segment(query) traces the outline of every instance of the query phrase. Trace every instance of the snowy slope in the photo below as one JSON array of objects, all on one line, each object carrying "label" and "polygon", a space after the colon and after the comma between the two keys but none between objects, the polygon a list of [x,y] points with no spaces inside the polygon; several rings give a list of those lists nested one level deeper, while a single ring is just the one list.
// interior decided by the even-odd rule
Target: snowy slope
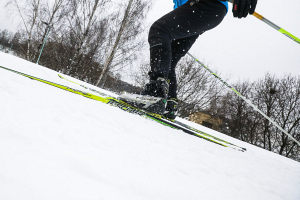
[{"label": "snowy slope", "polygon": [[[194,127],[238,145],[247,148],[247,152],[241,152],[220,146],[177,130],[172,129],[135,115],[124,112],[119,109],[59,89],[4,70],[0,68],[0,199],[7,200],[53,199],[58,200],[105,200],[192,200],[197,199],[212,200],[300,200],[300,163],[250,145],[190,122]],[[19,58],[0,52],[0,65],[9,68],[60,84],[83,90],[81,87],[63,80],[58,77],[56,72],[23,60]]]}]

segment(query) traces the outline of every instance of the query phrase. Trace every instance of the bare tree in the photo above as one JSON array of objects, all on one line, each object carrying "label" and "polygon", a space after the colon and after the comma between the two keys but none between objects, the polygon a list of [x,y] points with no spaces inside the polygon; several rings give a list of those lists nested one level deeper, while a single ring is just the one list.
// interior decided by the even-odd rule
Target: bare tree
[{"label": "bare tree", "polygon": [[[277,89],[277,105],[274,110],[276,122],[284,129],[295,138],[300,142],[300,77],[293,77],[289,75],[281,79],[279,86]],[[275,138],[276,144],[274,144],[274,147],[279,154],[288,157],[293,157],[298,156],[298,159],[300,159],[300,155],[299,153],[300,147],[293,141],[287,136],[279,130],[275,128]],[[294,154],[298,152],[298,155]]]},{"label": "bare tree", "polygon": [[2,30],[0,33],[0,41],[1,45],[6,46],[9,40],[11,40],[12,36],[12,33],[5,29],[6,30]]},{"label": "bare tree", "polygon": [[[262,111],[269,117],[271,118],[291,135],[298,140],[300,140],[300,77],[294,77],[290,75],[287,75],[282,78],[278,78],[273,75],[267,74],[264,78],[252,83],[246,82],[238,83],[235,87],[241,94],[251,101]],[[227,109],[228,129],[223,132],[234,137],[279,154],[300,161],[300,147],[292,140],[278,129],[271,123],[242,100],[235,95],[227,94],[226,96],[228,100]]]},{"label": "bare tree", "polygon": [[[230,91],[223,97],[226,101],[227,105],[219,105],[226,108],[225,114],[225,118],[229,119],[228,127],[224,127],[227,129],[225,133],[229,134],[229,135],[247,142],[252,143],[252,144],[256,142],[258,138],[254,137],[259,127],[257,127],[257,121],[252,118],[254,113],[252,108],[243,100],[236,95]],[[234,87],[239,92],[248,99],[251,99],[254,85],[247,81],[235,84]]]},{"label": "bare tree", "polygon": [[[50,3],[47,1],[46,3],[42,4],[42,10],[40,18],[41,20],[38,24],[38,36],[39,34],[39,33],[43,33],[38,46],[36,53],[40,52],[43,43],[47,34],[49,26],[53,29],[57,28],[58,27],[55,27],[60,25],[60,21],[65,17],[66,13],[65,9],[66,9],[68,2],[68,0],[54,0],[56,1]],[[49,25],[46,27],[43,25],[45,24]]]},{"label": "bare tree", "polygon": [[11,0],[5,5],[9,8],[12,8],[16,13],[22,20],[23,25],[25,29],[25,31],[27,38],[26,60],[31,60],[32,56],[31,49],[32,40],[34,28],[36,27],[39,15],[40,15],[42,0],[23,0],[25,1],[17,0]]},{"label": "bare tree", "polygon": [[124,12],[119,12],[113,16],[114,21],[115,21],[111,27],[111,33],[112,37],[110,43],[110,49],[107,54],[103,66],[103,70],[96,83],[97,86],[100,85],[103,87],[106,79],[106,75],[116,66],[122,66],[126,65],[126,62],[131,61],[142,47],[145,45],[145,41],[139,37],[144,30],[143,27],[143,22],[149,9],[151,5],[150,1],[140,0],[129,0],[129,2],[119,4],[118,6],[121,8],[125,8]]},{"label": "bare tree", "polygon": [[69,29],[70,27],[70,37],[73,37],[74,41],[74,47],[76,51],[74,55],[70,60],[68,67],[68,70],[72,70],[74,64],[77,62],[77,67],[81,61],[77,59],[85,53],[86,49],[88,49],[90,44],[94,40],[97,35],[93,30],[94,26],[98,23],[100,13],[100,9],[103,10],[105,5],[110,0],[101,0],[103,1],[97,0],[93,1],[83,0],[76,1],[70,1],[70,7],[69,14],[67,18]]},{"label": "bare tree", "polygon": [[[257,81],[254,83],[254,87],[252,93],[252,100],[254,104],[258,106],[260,110],[264,112],[268,117],[272,118],[274,117],[274,113],[273,112],[276,105],[276,99],[274,95],[270,94],[270,90],[278,86],[278,80],[275,79],[275,76],[271,76],[270,74],[266,74],[265,78]],[[261,141],[260,141],[263,146],[264,149],[267,149],[271,151],[272,147],[272,141],[271,136],[270,134],[272,125],[269,121],[261,116],[255,116],[260,119],[261,123],[261,129],[256,133],[260,133],[261,137]]]},{"label": "bare tree", "polygon": [[224,85],[217,79],[204,69],[195,63],[194,60],[188,57],[184,57],[178,64],[176,68],[176,73],[178,85],[177,90],[178,88],[178,99],[180,100],[179,107],[179,112],[183,116],[192,113],[208,109],[212,101],[215,101],[222,97],[224,89]]},{"label": "bare tree", "polygon": [[11,32],[5,29],[5,30],[0,31],[0,51],[9,52],[9,51],[13,46],[14,44],[15,46],[15,41],[14,34]]}]

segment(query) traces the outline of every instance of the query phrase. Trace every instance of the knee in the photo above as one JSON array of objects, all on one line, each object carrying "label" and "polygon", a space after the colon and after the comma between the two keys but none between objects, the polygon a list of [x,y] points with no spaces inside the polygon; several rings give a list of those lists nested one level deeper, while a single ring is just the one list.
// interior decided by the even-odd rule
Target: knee
[{"label": "knee", "polygon": [[156,20],[158,21],[154,22],[150,28],[149,32],[148,41],[150,44],[151,47],[154,41],[157,45],[157,43],[161,43],[164,40],[170,40],[171,36],[171,34],[163,20]]}]

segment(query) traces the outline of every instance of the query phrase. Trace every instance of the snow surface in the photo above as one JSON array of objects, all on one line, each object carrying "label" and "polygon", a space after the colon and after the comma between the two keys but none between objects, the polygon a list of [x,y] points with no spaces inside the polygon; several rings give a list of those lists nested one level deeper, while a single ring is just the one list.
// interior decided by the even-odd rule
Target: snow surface
[{"label": "snow surface", "polygon": [[[256,147],[196,124],[179,119],[199,129],[240,146],[247,148],[247,152],[241,152],[227,148],[167,127],[142,117],[124,112],[119,109],[30,79],[0,68],[0,199],[7,200],[17,199],[28,200],[36,199],[75,200],[179,200],[215,200],[300,200],[300,163]],[[57,72],[4,53],[0,52],[0,65],[18,71],[47,80],[81,90],[86,90],[81,87],[61,79],[57,76]]]}]

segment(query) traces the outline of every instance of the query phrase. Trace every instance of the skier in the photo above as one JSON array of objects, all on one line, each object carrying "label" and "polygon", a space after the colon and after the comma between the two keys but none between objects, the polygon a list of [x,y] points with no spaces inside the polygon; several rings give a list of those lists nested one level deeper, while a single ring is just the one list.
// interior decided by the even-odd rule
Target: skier
[{"label": "skier", "polygon": [[[205,32],[219,25],[227,13],[228,9],[228,2],[225,0],[173,0],[174,4],[174,10],[157,20],[150,28],[148,40],[150,47],[150,63],[151,69],[149,73],[150,81],[144,88],[140,94],[131,94],[125,93],[120,95],[120,99],[134,106],[150,112],[159,114],[171,119],[175,119],[177,112],[178,99],[177,98],[177,83],[176,79],[175,68],[180,59],[186,54],[199,36]],[[240,18],[247,17],[248,13],[253,14],[256,8],[257,0],[235,0],[233,4],[233,16]]]}]

